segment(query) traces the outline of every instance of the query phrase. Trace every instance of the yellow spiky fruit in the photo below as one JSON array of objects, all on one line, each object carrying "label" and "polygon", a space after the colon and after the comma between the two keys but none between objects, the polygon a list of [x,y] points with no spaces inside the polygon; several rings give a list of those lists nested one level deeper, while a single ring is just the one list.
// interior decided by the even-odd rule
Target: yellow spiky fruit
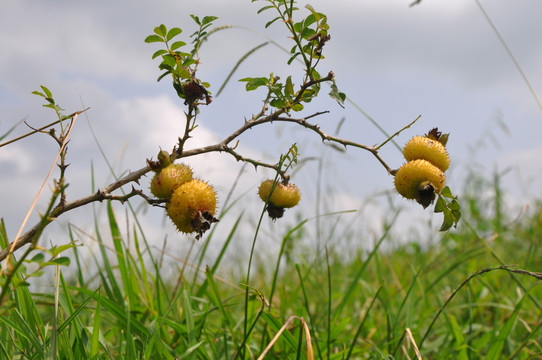
[{"label": "yellow spiky fruit", "polygon": [[204,232],[210,228],[210,225],[218,220],[214,218],[217,203],[216,194],[212,186],[202,180],[194,179],[178,187],[173,193],[171,199],[166,208],[168,215],[179,231],[185,233],[189,233],[198,232],[198,239]]},{"label": "yellow spiky fruit", "polygon": [[441,192],[445,184],[445,176],[442,170],[428,161],[421,159],[417,159],[406,163],[396,172],[394,181],[397,192],[407,199],[414,199],[425,208],[431,204],[435,198],[437,194]]},{"label": "yellow spiky fruit", "polygon": [[[295,184],[290,183],[286,185],[280,182],[278,182],[275,187],[272,194],[269,198],[269,203],[277,207],[282,208],[290,208],[295,206],[299,203],[300,199],[300,192],[298,188]],[[274,181],[269,179],[262,182],[259,188],[259,195],[262,201],[266,201],[272,188]]]},{"label": "yellow spiky fruit", "polygon": [[161,199],[167,199],[171,197],[173,193],[178,187],[187,182],[192,180],[193,176],[192,170],[188,165],[182,164],[170,164],[162,169],[155,175],[151,181],[150,190],[155,196]]},{"label": "yellow spiky fruit", "polygon": [[403,153],[406,160],[410,161],[419,159],[423,159],[428,161],[443,171],[447,170],[450,164],[450,160],[444,145],[439,141],[426,136],[415,136],[403,147]]}]

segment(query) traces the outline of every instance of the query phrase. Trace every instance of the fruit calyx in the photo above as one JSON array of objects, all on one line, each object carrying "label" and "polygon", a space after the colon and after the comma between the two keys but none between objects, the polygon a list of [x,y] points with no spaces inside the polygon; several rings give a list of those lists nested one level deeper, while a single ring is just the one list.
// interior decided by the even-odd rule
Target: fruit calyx
[{"label": "fruit calyx", "polygon": [[147,159],[147,164],[152,171],[156,172],[160,172],[160,170],[165,168],[173,163],[174,159],[168,152],[164,150],[160,150],[160,151],[157,156],[157,160],[155,161]]},{"label": "fruit calyx", "polygon": [[439,131],[437,127],[436,127],[432,129],[424,136],[430,139],[438,141],[444,146],[446,146],[449,137],[449,133],[445,134],[443,134]]}]

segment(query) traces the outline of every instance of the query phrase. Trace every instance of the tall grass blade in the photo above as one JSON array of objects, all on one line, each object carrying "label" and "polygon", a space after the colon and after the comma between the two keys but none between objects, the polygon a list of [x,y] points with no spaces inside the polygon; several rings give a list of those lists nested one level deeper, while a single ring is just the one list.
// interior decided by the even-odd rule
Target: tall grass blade
[{"label": "tall grass blade", "polygon": [[312,316],[309,303],[309,299],[301,272],[300,266],[296,263],[296,270],[298,277],[300,281],[300,286],[302,291],[304,303],[305,310],[309,318],[310,328],[314,338],[315,338],[315,342],[317,350],[318,355],[320,360],[322,359],[321,351],[319,346],[319,342],[317,336],[314,326],[314,320]]},{"label": "tall grass blade", "polygon": [[456,360],[469,360],[468,354],[466,349],[467,345],[465,342],[465,339],[463,335],[462,330],[457,321],[456,317],[450,314],[448,315],[449,321],[451,325],[451,332],[455,339],[456,344],[456,348],[459,351],[455,355]]},{"label": "tall grass blade", "polygon": [[[124,302],[123,296],[119,286],[116,280],[116,277],[113,272],[111,263],[107,254],[107,249],[105,245],[100,231],[100,227],[98,223],[98,218],[96,214],[94,216],[94,221],[96,237],[98,243],[101,256],[102,264],[96,259],[96,263],[97,267],[101,269],[98,273],[101,279],[101,283],[103,286],[108,298],[112,299],[116,299],[119,304],[123,304]],[[102,269],[105,270],[105,274],[103,274]]]},{"label": "tall grass blade", "polygon": [[277,262],[273,274],[273,278],[270,291],[269,298],[269,304],[271,305],[272,303],[278,277],[278,273],[282,257],[286,248],[286,244],[291,238],[293,234],[304,226],[308,222],[307,218],[300,223],[296,226],[290,230],[288,232],[283,238],[277,259]]},{"label": "tall grass blade", "polygon": [[[207,282],[209,285],[211,291],[214,296],[215,304],[219,309],[223,317],[223,321],[228,329],[229,333],[230,333],[235,346],[237,348],[239,344],[237,342],[235,336],[232,335],[236,333],[234,327],[235,322],[230,312],[226,310],[218,288],[214,280],[213,274],[208,267],[206,273]],[[227,342],[223,343],[226,347]],[[226,331],[224,335],[226,337]]]},{"label": "tall grass blade", "polygon": [[495,34],[501,43],[517,69],[528,88],[530,92],[537,104],[541,111],[542,109],[542,102],[534,89],[516,58],[508,46],[506,42],[489,16],[485,10],[485,9],[481,3],[480,0],[476,0],[476,4],[477,3],[482,13],[488,22],[492,29]]},{"label": "tall grass blade", "polygon": [[[264,322],[269,325],[270,329],[276,333],[280,332],[284,324],[280,324],[279,320],[274,317],[266,312],[264,312],[261,317]],[[281,333],[281,337],[285,342],[293,351],[297,352],[298,345],[298,341],[292,335],[289,331],[284,331]]]},{"label": "tall grass blade", "polygon": [[196,344],[196,331],[194,321],[194,311],[193,309],[189,291],[186,287],[182,291],[182,295],[183,313],[185,317],[186,324],[187,330],[188,346],[191,347]]},{"label": "tall grass blade", "polygon": [[357,329],[352,341],[347,355],[345,359],[346,360],[350,359],[352,355],[359,337],[360,336],[366,321],[374,304],[376,299],[378,298],[379,294],[382,289],[382,286],[380,286],[375,294],[372,299],[370,304],[365,312],[361,321]]},{"label": "tall grass blade", "polygon": [[[215,273],[223,258],[237,230],[242,218],[244,213],[241,213],[234,224],[227,237],[225,242],[222,247],[219,254],[212,267],[206,270],[206,274],[209,270],[211,275]],[[206,279],[203,283],[198,289],[196,293],[196,297],[199,297],[203,295],[208,285],[208,278],[206,275]],[[193,281],[192,288],[196,288],[196,278],[195,276]]]},{"label": "tall grass blade", "polygon": [[487,360],[494,360],[501,359],[503,355],[503,349],[506,341],[512,330],[514,326],[517,321],[518,316],[524,302],[527,297],[526,293],[516,305],[512,314],[508,319],[504,325],[500,330],[498,335],[496,339],[492,342],[487,355]]},{"label": "tall grass blade", "polygon": [[93,357],[97,356],[99,351],[100,337],[101,312],[101,295],[98,289],[97,296],[96,309],[94,313],[94,320],[92,333],[91,337],[90,356]]},{"label": "tall grass blade", "polygon": [[338,317],[342,312],[344,308],[350,299],[355,293],[355,289],[358,285],[365,270],[367,266],[375,255],[383,242],[388,236],[390,230],[393,225],[399,214],[399,211],[396,211],[392,219],[385,227],[384,232],[367,258],[362,264],[357,271],[345,292],[339,304],[335,310],[335,316]]}]

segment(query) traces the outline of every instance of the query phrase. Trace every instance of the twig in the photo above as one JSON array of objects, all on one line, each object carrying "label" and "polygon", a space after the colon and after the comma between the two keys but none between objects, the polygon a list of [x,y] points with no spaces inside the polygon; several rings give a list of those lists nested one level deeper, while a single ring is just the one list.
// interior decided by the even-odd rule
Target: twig
[{"label": "twig", "polygon": [[421,118],[421,115],[419,115],[416,119],[409,124],[404,127],[392,135],[386,140],[381,144],[374,149],[377,150],[378,150],[388,142],[392,140],[394,137],[398,135],[405,130],[409,128]]},{"label": "twig", "polygon": [[[81,112],[77,112],[73,114],[70,126],[64,137],[64,140],[46,177],[43,182],[41,187],[26,215],[19,229],[14,241],[5,248],[0,254],[0,261],[5,259],[12,253],[21,246],[31,241],[32,238],[26,240],[26,242],[20,241],[19,237],[36,205],[39,198],[52,172],[68,141],[68,138],[74,125],[75,121],[77,117]],[[2,276],[9,262],[9,257],[4,263],[0,270],[0,276]],[[36,233],[43,225],[41,220],[37,225],[34,226],[34,233]]]},{"label": "twig", "polygon": [[[57,124],[61,122],[66,119],[61,119],[63,120],[58,120],[49,124],[37,129],[32,129],[34,130],[30,132],[20,136],[16,138],[0,144],[0,147],[2,147],[20,140],[36,133],[44,130]],[[79,113],[79,114],[84,112],[88,110],[90,108],[87,108],[83,110],[72,114],[67,117],[72,117]],[[26,122],[25,123],[26,125],[30,127]]]},{"label": "twig", "polygon": [[[53,209],[47,219],[47,224],[53,221],[61,215],[66,212],[93,202],[107,199],[111,192],[130,182],[136,182],[145,174],[150,171],[150,167],[145,167],[129,174],[117,181],[89,196],[70,202],[58,206]],[[16,235],[16,239],[0,252],[0,261],[3,261],[11,253],[31,242],[38,231],[43,225],[41,221],[40,221],[25,233],[19,237],[20,233]]]}]

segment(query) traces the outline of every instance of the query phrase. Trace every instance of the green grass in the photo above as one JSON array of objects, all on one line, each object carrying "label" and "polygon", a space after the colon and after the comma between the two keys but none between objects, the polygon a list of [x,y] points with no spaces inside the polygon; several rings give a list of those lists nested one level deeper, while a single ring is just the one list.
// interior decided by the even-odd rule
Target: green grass
[{"label": "green grass", "polygon": [[[27,285],[26,266],[21,266],[11,283],[9,294],[0,309],[0,359],[256,359],[267,349],[267,359],[305,359],[312,349],[315,359],[416,359],[415,347],[425,359],[534,359],[542,357],[542,293],[540,274],[522,272],[518,269],[536,271],[542,268],[542,256],[539,243],[542,232],[542,203],[537,203],[518,219],[503,204],[503,195],[497,177],[491,180],[479,179],[462,194],[463,219],[459,228],[441,235],[429,244],[420,244],[414,234],[410,242],[392,247],[382,245],[392,241],[390,231],[395,225],[395,218],[391,219],[374,239],[372,250],[335,248],[331,245],[318,255],[313,248],[296,246],[305,226],[311,226],[305,219],[285,231],[278,258],[267,258],[265,264],[252,268],[250,283],[246,284],[246,271],[227,261],[227,251],[244,217],[235,202],[222,214],[236,219],[230,232],[212,233],[195,245],[203,249],[190,259],[200,270],[178,264],[178,277],[165,278],[160,259],[154,258],[144,233],[134,216],[129,235],[131,246],[119,226],[113,206],[107,205],[108,228],[95,226],[93,235],[99,250],[92,253],[97,272],[88,271],[80,246],[67,246],[57,250],[56,258],[71,259],[71,265],[65,268],[66,259],[53,264],[54,287],[40,294]],[[205,261],[205,251],[220,239],[224,244],[215,261]],[[70,243],[83,236],[74,226],[68,229]],[[351,233],[345,243],[354,244],[367,235]],[[36,249],[30,257],[36,262],[46,262]],[[261,258],[264,250],[256,237],[255,252]],[[480,188],[491,188],[492,192],[483,198],[478,195]],[[238,278],[223,279],[223,274],[245,273]],[[0,238],[3,248],[8,240],[3,227]],[[332,217],[319,220],[335,223],[336,219]],[[272,340],[281,331],[280,338]]]}]

